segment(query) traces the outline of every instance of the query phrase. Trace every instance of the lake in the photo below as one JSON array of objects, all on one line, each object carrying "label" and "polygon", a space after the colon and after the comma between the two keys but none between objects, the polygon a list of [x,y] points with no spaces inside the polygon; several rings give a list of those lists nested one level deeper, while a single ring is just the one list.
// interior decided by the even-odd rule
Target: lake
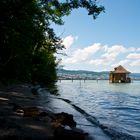
[{"label": "lake", "polygon": [[[123,139],[121,140],[134,139],[139,140],[140,138],[140,81],[134,81],[131,83],[109,83],[108,80],[85,80],[87,81],[79,80],[74,80],[73,82],[70,80],[62,80],[57,82],[58,89],[60,94],[59,98],[66,99],[65,101],[73,106],[73,108],[83,114],[88,121],[94,125],[96,125],[100,128],[113,139]],[[62,105],[64,110],[64,106],[63,104],[56,103],[59,107]],[[78,121],[80,122],[82,126],[82,123],[86,125],[82,120],[82,122]],[[92,127],[88,128],[85,129],[90,129],[91,132]]]}]

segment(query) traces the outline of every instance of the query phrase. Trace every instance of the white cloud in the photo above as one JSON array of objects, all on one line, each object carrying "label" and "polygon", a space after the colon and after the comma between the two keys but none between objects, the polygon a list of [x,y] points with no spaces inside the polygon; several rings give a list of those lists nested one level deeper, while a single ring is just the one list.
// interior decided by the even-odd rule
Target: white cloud
[{"label": "white cloud", "polygon": [[125,65],[129,64],[130,61],[127,59],[123,60],[120,61],[120,62],[113,64],[110,66],[115,67],[121,65]]},{"label": "white cloud", "polygon": [[121,45],[114,45],[111,47],[106,46],[105,48],[105,52],[110,53],[116,53],[125,52],[126,50],[126,48]]},{"label": "white cloud", "polygon": [[106,53],[101,56],[101,59],[104,59],[108,61],[112,61],[117,57],[119,53],[115,52],[111,53]]},{"label": "white cloud", "polygon": [[126,52],[131,52],[138,51],[136,48],[132,47],[130,48],[126,48]]},{"label": "white cloud", "polygon": [[140,48],[137,49],[133,47],[129,48],[127,48],[122,45],[114,45],[111,47],[105,46],[105,52],[110,53],[115,53],[115,52],[119,54],[120,53],[126,53],[131,52],[140,51]]},{"label": "white cloud", "polygon": [[135,49],[138,51],[140,51],[140,48]]},{"label": "white cloud", "polygon": [[128,54],[129,55],[125,58],[132,59],[140,59],[140,53],[132,53]]},{"label": "white cloud", "polygon": [[127,49],[120,45],[114,45],[111,47],[106,47],[105,50],[106,53],[101,56],[101,58],[106,60],[107,61],[114,61],[116,58],[120,53],[124,53],[126,50]]},{"label": "white cloud", "polygon": [[118,54],[114,53],[108,53],[110,54],[106,53],[102,55],[101,56],[99,59],[94,59],[89,61],[89,64],[100,65],[108,65],[113,61],[114,61],[116,57]]},{"label": "white cloud", "polygon": [[136,60],[138,61],[133,61],[131,64],[130,62],[130,66],[140,66],[140,60]]},{"label": "white cloud", "polygon": [[91,60],[90,59],[89,64],[96,65],[106,65],[110,62],[108,60],[102,59],[94,59],[96,60]]},{"label": "white cloud", "polygon": [[[108,69],[108,68],[112,67],[112,68],[117,66],[120,65],[127,67],[130,69],[134,69],[132,68],[135,67],[135,69],[139,69],[140,63],[140,52],[139,54],[140,48],[132,48],[134,47],[128,48],[121,45],[115,45],[111,46],[103,45],[99,43],[94,43],[93,45],[82,48],[74,50],[71,47],[71,46],[78,37],[68,36],[64,39],[65,44],[67,44],[67,48],[69,48],[70,49],[66,49],[68,55],[64,57],[62,57],[62,62],[64,66],[72,69],[75,68],[83,69],[87,69],[88,65],[90,69],[95,69],[104,68]],[[77,47],[79,48],[79,46]]]},{"label": "white cloud", "polygon": [[[78,63],[84,61],[89,61],[86,63],[90,64],[95,65],[108,65],[112,63],[117,57],[119,55],[122,53],[124,53],[128,51],[128,49],[127,49],[121,45],[114,45],[110,47],[109,47],[106,45],[101,45],[100,43],[96,43],[92,45],[84,48],[85,49],[79,49],[73,52],[73,53],[72,57],[70,57],[64,60],[63,62],[66,63],[71,63],[69,64]],[[103,52],[101,53],[100,51],[100,55],[99,53],[98,58],[93,59],[89,60],[90,57],[98,51],[99,51],[99,50]],[[130,48],[129,51],[134,51],[134,48]]]},{"label": "white cloud", "polygon": [[80,62],[85,61],[92,55],[98,51],[100,48],[101,50],[101,46],[102,47],[100,43],[96,43],[83,49],[79,49],[73,52],[73,53],[72,57],[68,58],[63,61],[65,63],[76,63]]},{"label": "white cloud", "polygon": [[70,48],[74,42],[75,41],[78,39],[78,36],[75,37],[71,35],[68,36],[64,38],[62,43],[65,47],[66,48]]},{"label": "white cloud", "polygon": [[91,60],[90,59],[89,64],[100,65],[108,65],[113,61],[115,60],[118,55],[122,52],[125,52],[126,49],[122,46],[120,45],[115,45],[111,47],[105,46],[103,48],[105,53],[100,56],[100,58]]}]

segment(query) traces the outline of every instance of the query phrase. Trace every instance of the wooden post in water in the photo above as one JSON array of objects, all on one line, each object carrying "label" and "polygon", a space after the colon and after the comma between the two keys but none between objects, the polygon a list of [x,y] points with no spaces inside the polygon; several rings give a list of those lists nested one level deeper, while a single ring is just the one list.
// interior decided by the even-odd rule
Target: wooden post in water
[{"label": "wooden post in water", "polygon": [[81,78],[79,78],[80,82],[80,88],[81,86]]}]

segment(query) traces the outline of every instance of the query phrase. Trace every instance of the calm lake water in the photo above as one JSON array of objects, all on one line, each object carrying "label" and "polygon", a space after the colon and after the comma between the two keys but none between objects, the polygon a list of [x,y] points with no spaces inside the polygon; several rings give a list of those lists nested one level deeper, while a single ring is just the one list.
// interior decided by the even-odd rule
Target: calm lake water
[{"label": "calm lake water", "polygon": [[132,83],[122,84],[114,84],[110,83],[106,80],[97,80],[99,81],[89,80],[84,81],[74,80],[73,82],[70,80],[63,80],[60,82],[59,80],[57,83],[58,88],[60,96],[63,99],[68,99],[67,102],[72,101],[70,102],[73,106],[73,107],[83,114],[87,117],[88,115],[93,117],[94,121],[89,120],[99,127],[104,130],[105,133],[107,133],[115,139],[115,137],[126,140],[129,139],[133,139],[140,140],[140,81],[133,81]]}]

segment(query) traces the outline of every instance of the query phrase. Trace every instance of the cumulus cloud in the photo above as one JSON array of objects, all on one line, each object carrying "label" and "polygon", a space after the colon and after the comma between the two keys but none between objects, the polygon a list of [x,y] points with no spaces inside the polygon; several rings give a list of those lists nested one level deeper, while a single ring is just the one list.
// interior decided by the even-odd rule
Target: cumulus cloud
[{"label": "cumulus cloud", "polygon": [[113,61],[114,61],[118,54],[119,53],[106,53],[102,55],[101,55],[99,59],[93,59],[89,61],[89,64],[100,65],[108,65]]},{"label": "cumulus cloud", "polygon": [[92,55],[96,53],[97,51],[101,49],[101,47],[102,47],[100,43],[96,43],[83,49],[78,49],[74,51],[72,56],[71,57],[64,60],[63,62],[66,63],[76,63],[80,62],[85,61]]},{"label": "cumulus cloud", "polygon": [[128,54],[126,58],[131,59],[140,59],[140,53],[132,53]]},{"label": "cumulus cloud", "polygon": [[101,54],[101,59],[103,59],[108,61],[112,61],[120,54],[117,52],[114,52],[110,53],[106,53],[102,55]]},{"label": "cumulus cloud", "polygon": [[135,49],[138,51],[140,51],[140,48]]},{"label": "cumulus cloud", "polygon": [[133,47],[127,48],[121,45],[114,45],[110,47],[106,46],[105,47],[105,52],[110,53],[119,53],[117,54],[122,53],[126,53],[133,52],[140,51],[140,48],[137,48],[137,49]]},{"label": "cumulus cloud", "polygon": [[[115,60],[116,60],[119,55],[124,53],[133,52],[137,50],[138,52],[138,49],[132,47],[130,48],[125,48],[124,46],[120,45],[114,45],[110,47],[109,48],[106,44],[103,48],[104,48],[104,52],[106,52],[99,57],[101,58],[91,60],[90,59],[89,64],[100,65],[108,65],[114,61]],[[113,65],[115,66],[120,65],[124,65],[129,62],[128,61],[128,60],[123,60],[121,61],[118,63]],[[132,56],[135,57],[133,56],[138,57],[139,57],[138,54],[136,55],[136,54]]]},{"label": "cumulus cloud", "polygon": [[85,69],[85,64],[87,66],[89,65],[90,69],[93,65],[94,68],[104,67],[107,68],[111,67],[115,67],[119,65],[124,65],[128,67],[134,67],[136,68],[140,66],[140,52],[139,54],[140,48],[133,48],[135,47],[128,48],[121,45],[112,45],[114,46],[103,45],[99,43],[95,43],[92,45],[81,49],[72,50],[71,46],[74,42],[74,41],[78,39],[78,37],[68,36],[64,39],[64,43],[66,46],[66,48],[69,48],[67,57],[63,57],[62,59],[62,63],[66,66],[69,66],[74,67],[72,66],[84,67],[83,69]]},{"label": "cumulus cloud", "polygon": [[123,46],[119,45],[115,45],[111,47],[105,46],[103,46],[104,50],[105,53],[100,56],[100,58],[91,60],[90,59],[89,64],[100,65],[108,65],[113,61],[114,61],[119,54],[126,51],[126,50]]},{"label": "cumulus cloud", "polygon": [[132,61],[131,62],[129,65],[132,66],[140,66],[140,53],[131,53],[129,54],[128,54],[126,58],[127,58]]},{"label": "cumulus cloud", "polygon": [[114,45],[111,47],[106,46],[105,48],[105,52],[110,53],[116,53],[125,52],[126,50],[126,48],[121,45]]},{"label": "cumulus cloud", "polygon": [[134,61],[130,63],[130,66],[140,66],[140,60],[136,60],[138,61]]},{"label": "cumulus cloud", "polygon": [[65,47],[66,48],[70,48],[74,42],[75,41],[78,39],[78,36],[75,36],[75,37],[71,35],[68,36],[64,38],[62,43]]},{"label": "cumulus cloud", "polygon": [[122,60],[117,63],[110,65],[113,67],[115,67],[119,65],[126,65],[130,63],[131,62],[127,59],[123,60]]},{"label": "cumulus cloud", "polygon": [[133,47],[129,48],[126,48],[126,52],[134,52],[139,50]]},{"label": "cumulus cloud", "polygon": [[94,59],[96,60],[91,60],[90,59],[89,64],[96,65],[107,65],[109,61],[104,59]]}]

